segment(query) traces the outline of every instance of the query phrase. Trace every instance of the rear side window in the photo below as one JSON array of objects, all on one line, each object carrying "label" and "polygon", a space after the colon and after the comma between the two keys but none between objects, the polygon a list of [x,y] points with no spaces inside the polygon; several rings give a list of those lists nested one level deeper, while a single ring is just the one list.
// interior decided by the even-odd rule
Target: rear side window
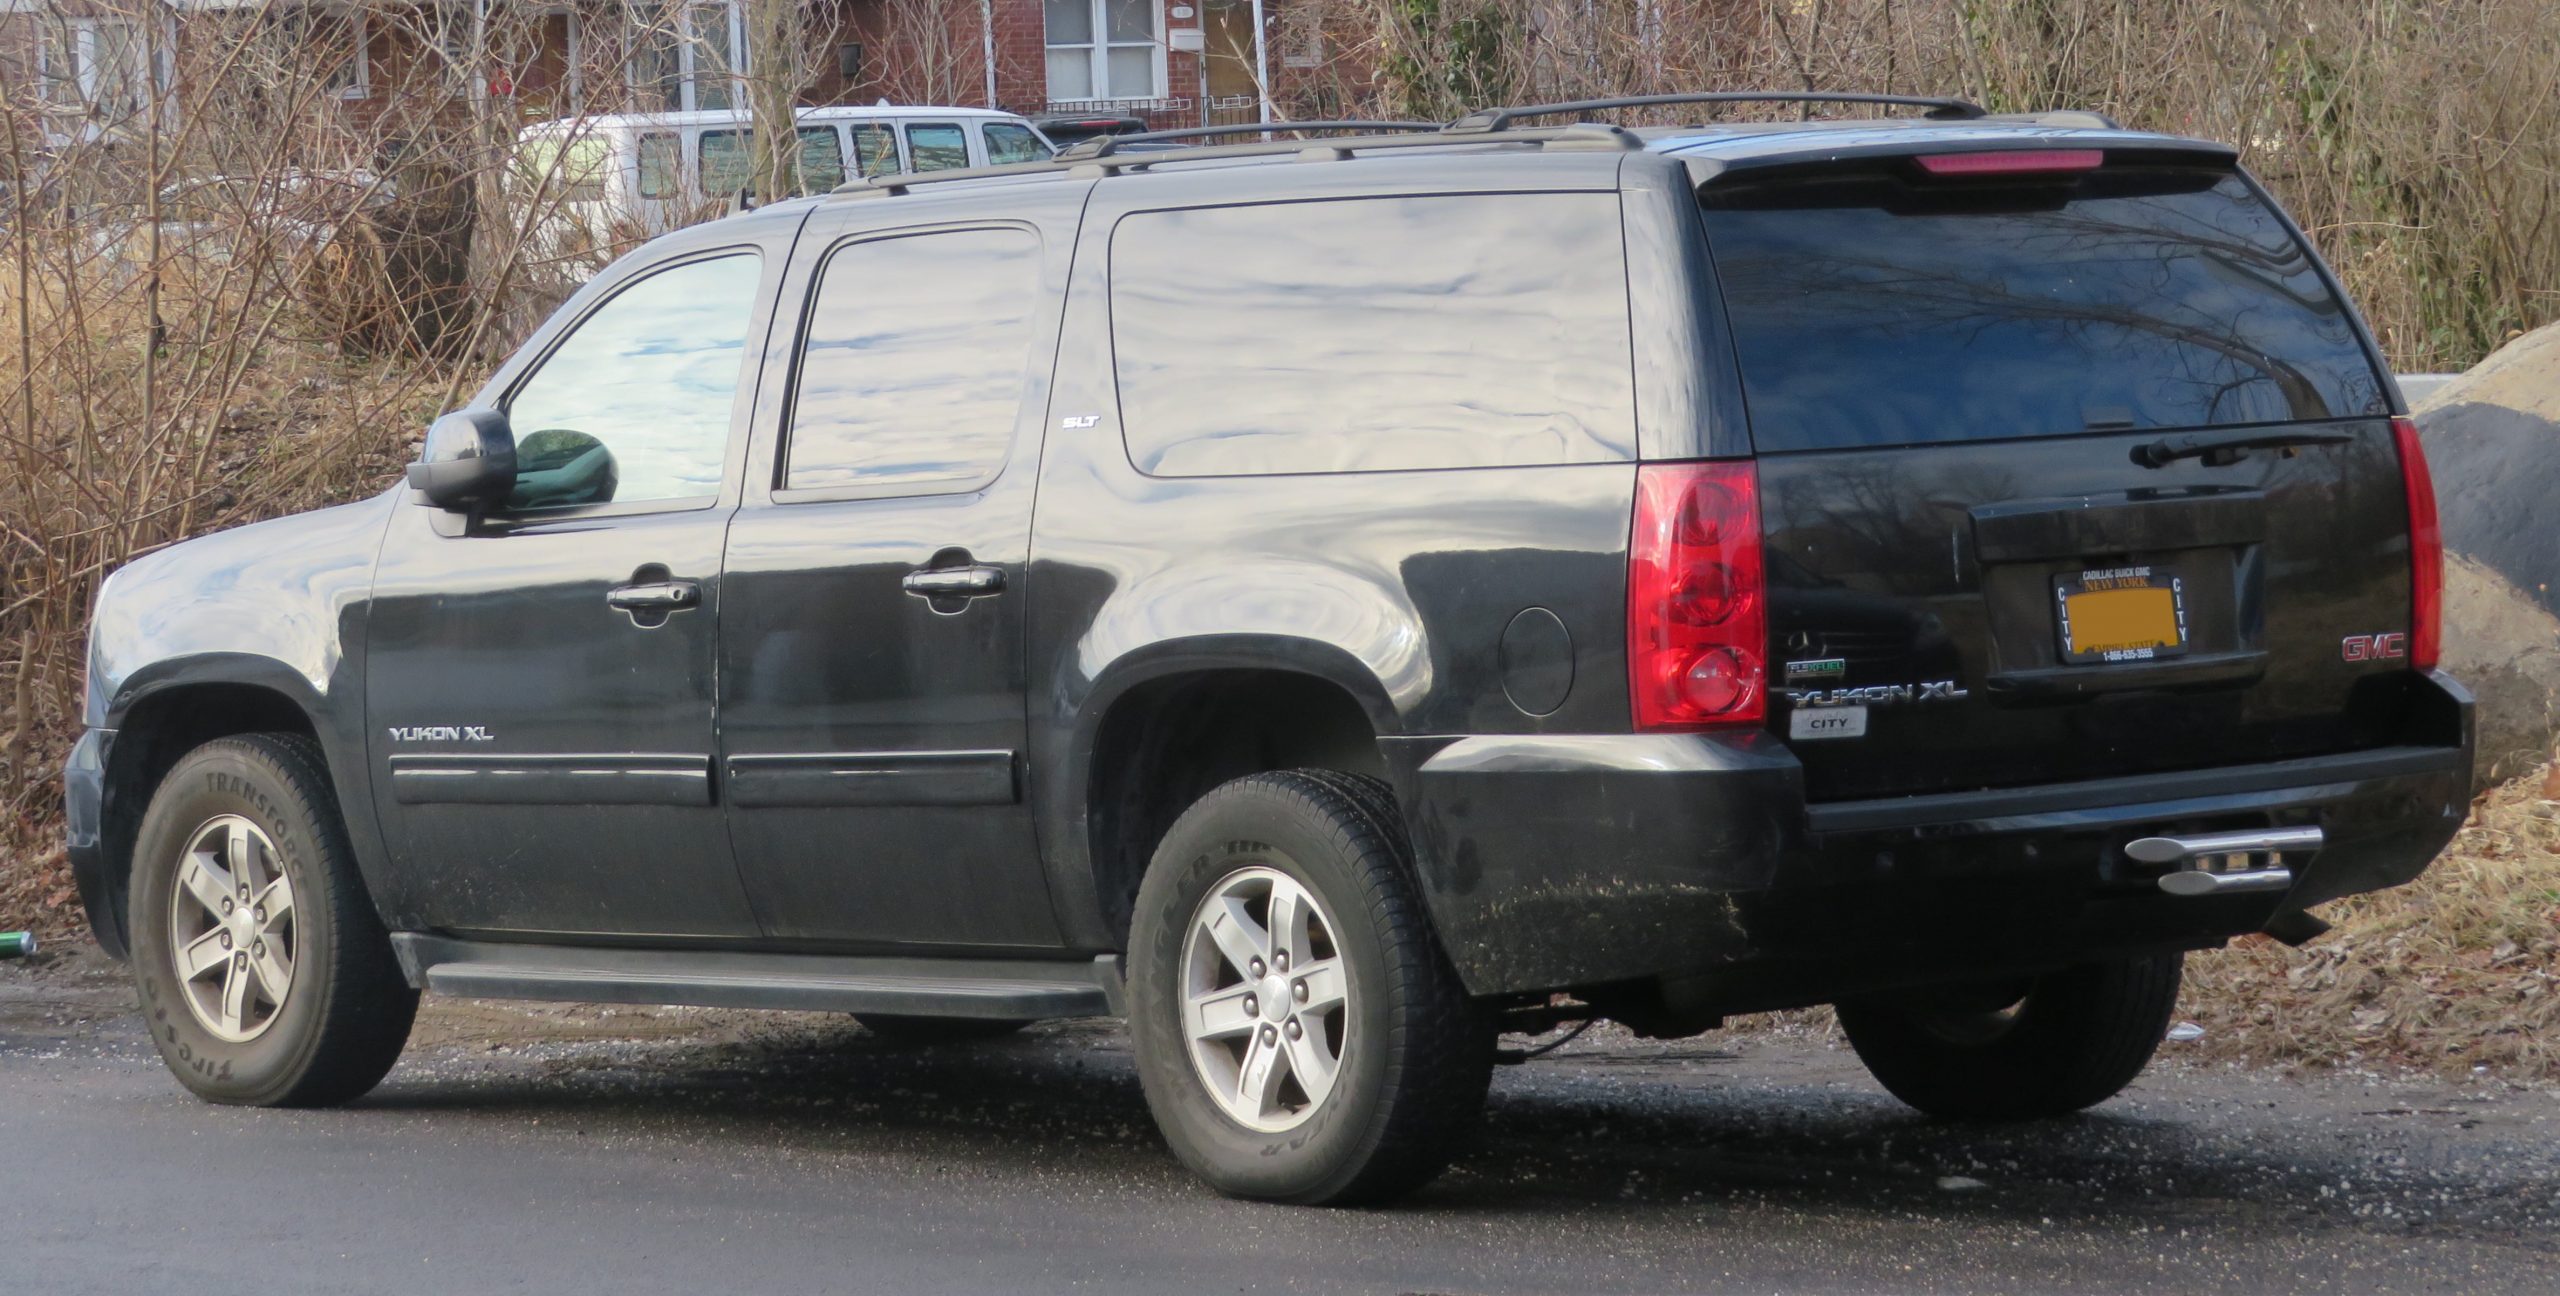
[{"label": "rear side window", "polygon": [[823,193],[843,183],[845,178],[841,141],[832,126],[803,127],[799,130],[800,154],[798,161],[800,193]]},{"label": "rear side window", "polygon": [[809,311],[787,439],[783,486],[787,489],[879,488],[880,493],[921,494],[976,485],[999,469],[1011,448],[1026,380],[1033,327],[1041,302],[1038,239],[1027,230],[1003,227],[894,237],[848,244],[827,257]]},{"label": "rear side window", "polygon": [[1755,445],[1764,451],[1951,442],[2112,431],[2330,419],[2385,413],[2385,397],[2344,304],[2324,281],[2303,245],[2244,179],[2225,171],[2107,168],[2060,186],[2023,187],[1916,183],[1896,172],[1709,188],[1703,213],[1740,363]]},{"label": "rear side window", "polygon": [[1121,220],[1112,237],[1110,294],[1116,371],[1128,454],[1142,472],[1173,477],[1567,464],[1633,459],[1635,445],[1627,289],[1618,203],[1614,194],[1551,193],[1376,198],[1138,213]]},{"label": "rear side window", "polygon": [[553,134],[529,139],[519,148],[516,159],[517,177],[527,193],[539,192],[546,186],[561,201],[597,201],[605,196],[605,181],[612,168],[612,142],[604,136],[588,134],[569,139]]},{"label": "rear side window", "polygon": [[919,172],[964,168],[970,166],[965,132],[960,125],[946,123],[910,125],[907,129],[907,140],[914,170]]},{"label": "rear side window", "polygon": [[900,170],[899,153],[893,130],[882,123],[855,123],[850,126],[859,173],[866,178],[897,174]]},{"label": "rear side window", "polygon": [[677,197],[681,188],[680,155],[677,137],[671,134],[654,133],[639,136],[636,142],[638,165],[638,192],[643,198],[660,199]]},{"label": "rear side window", "polygon": [[699,138],[697,146],[697,166],[705,196],[716,199],[724,199],[752,186],[754,159],[750,137],[741,131],[706,131]]}]

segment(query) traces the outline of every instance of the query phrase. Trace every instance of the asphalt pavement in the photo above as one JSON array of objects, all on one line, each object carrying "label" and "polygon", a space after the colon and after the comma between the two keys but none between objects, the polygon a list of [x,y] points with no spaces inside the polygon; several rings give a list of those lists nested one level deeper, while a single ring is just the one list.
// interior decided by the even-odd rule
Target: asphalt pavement
[{"label": "asphalt pavement", "polygon": [[1803,1028],[1648,1043],[1605,1029],[1498,1077],[1485,1135],[1444,1180],[1393,1208],[1334,1212],[1243,1204],[1213,1197],[1173,1164],[1149,1124],[1121,1031],[1104,1023],[1051,1024],[998,1043],[926,1048],[889,1043],[838,1017],[431,1002],[408,1057],[374,1096],[342,1111],[269,1113],[196,1103],[162,1071],[110,971],[94,966],[0,965],[0,1289],[48,1293],[672,1292],[1919,1292],[2552,1291],[2560,1288],[2560,1093],[2503,1084],[2342,1075],[2290,1079],[2167,1058],[2126,1095],[2083,1117],[2004,1128],[1940,1124],[1895,1105],[1833,1037]]}]

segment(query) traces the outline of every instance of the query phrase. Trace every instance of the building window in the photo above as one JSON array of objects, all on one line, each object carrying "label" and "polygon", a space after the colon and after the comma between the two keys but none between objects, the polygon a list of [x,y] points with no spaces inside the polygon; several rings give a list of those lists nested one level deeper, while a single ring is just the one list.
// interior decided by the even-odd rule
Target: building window
[{"label": "building window", "polygon": [[1161,30],[1163,11],[1159,0],[1045,0],[1047,96],[1053,102],[1162,99],[1166,92],[1164,49]]},{"label": "building window", "polygon": [[[125,18],[68,18],[47,21],[38,42],[39,77],[48,107],[88,117],[91,131],[113,127],[140,117],[152,100],[153,80],[147,36],[140,22]],[[165,42],[157,81],[164,90],[169,81]]]},{"label": "building window", "polygon": [[281,43],[293,58],[317,58],[322,63],[323,88],[338,99],[364,100],[370,95],[368,33],[364,10],[296,9],[275,12]]},{"label": "building window", "polygon": [[724,110],[738,108],[744,101],[743,78],[750,70],[743,33],[743,17],[738,0],[710,0],[628,11],[632,26],[627,47],[633,51],[628,67],[629,84],[636,102],[648,111]]}]

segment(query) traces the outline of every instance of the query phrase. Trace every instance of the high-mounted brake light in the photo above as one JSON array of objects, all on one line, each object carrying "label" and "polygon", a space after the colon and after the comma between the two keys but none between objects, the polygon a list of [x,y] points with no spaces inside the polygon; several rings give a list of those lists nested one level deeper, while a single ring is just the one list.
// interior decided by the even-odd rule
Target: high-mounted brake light
[{"label": "high-mounted brake light", "polygon": [[1751,462],[1652,463],[1639,468],[1628,583],[1628,652],[1633,722],[1637,730],[1669,731],[1761,724],[1766,712],[1766,599],[1756,473]]},{"label": "high-mounted brake light", "polygon": [[1916,160],[1923,170],[1937,176],[1973,176],[2072,173],[2096,169],[2104,163],[2104,151],[2093,149],[2079,150],[2013,150],[1919,155]]},{"label": "high-mounted brake light", "polygon": [[2439,662],[2441,643],[2443,576],[2443,547],[2436,499],[2431,473],[2417,426],[2406,416],[2392,419],[2393,432],[2404,479],[2410,535],[2412,570],[2412,604],[2408,659],[2415,670],[2432,670]]}]

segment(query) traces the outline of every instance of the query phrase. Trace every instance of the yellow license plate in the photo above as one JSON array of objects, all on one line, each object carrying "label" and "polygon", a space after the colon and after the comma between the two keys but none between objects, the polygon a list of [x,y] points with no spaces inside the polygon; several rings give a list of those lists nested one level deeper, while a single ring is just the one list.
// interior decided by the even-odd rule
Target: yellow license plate
[{"label": "yellow license plate", "polygon": [[2182,582],[2169,570],[2148,565],[2085,571],[2055,579],[2059,636],[2063,659],[2072,664],[2136,662],[2180,655],[2187,649],[2187,631]]}]

